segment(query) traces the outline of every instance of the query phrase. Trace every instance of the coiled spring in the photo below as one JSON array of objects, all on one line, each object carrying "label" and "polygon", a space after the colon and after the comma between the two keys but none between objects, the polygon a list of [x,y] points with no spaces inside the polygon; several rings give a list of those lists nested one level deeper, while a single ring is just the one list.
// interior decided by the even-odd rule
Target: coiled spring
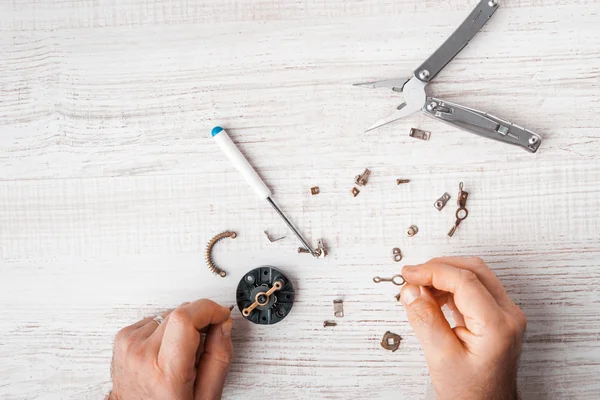
[{"label": "coiled spring", "polygon": [[229,237],[233,239],[237,238],[237,233],[230,231],[227,231],[220,233],[212,238],[208,243],[206,247],[205,253],[205,257],[208,268],[215,274],[220,275],[218,276],[224,277],[228,274],[223,270],[217,266],[215,264],[212,259],[212,254],[211,256],[212,249],[217,242],[225,238]]}]

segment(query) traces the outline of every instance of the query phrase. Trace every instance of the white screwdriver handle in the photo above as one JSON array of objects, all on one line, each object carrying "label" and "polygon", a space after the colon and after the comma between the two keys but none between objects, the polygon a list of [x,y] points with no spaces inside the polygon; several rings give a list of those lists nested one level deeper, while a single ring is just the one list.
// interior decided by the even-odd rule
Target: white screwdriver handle
[{"label": "white screwdriver handle", "polygon": [[270,190],[265,184],[244,156],[240,151],[224,129],[218,126],[212,129],[212,135],[216,142],[223,151],[227,157],[235,167],[242,175],[258,196],[265,199],[271,196],[272,194]]}]

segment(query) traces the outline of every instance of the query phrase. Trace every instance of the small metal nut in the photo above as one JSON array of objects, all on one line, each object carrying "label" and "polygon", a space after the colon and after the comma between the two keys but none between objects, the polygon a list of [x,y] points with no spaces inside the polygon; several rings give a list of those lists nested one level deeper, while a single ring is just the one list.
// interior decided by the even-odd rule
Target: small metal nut
[{"label": "small metal nut", "polygon": [[398,335],[390,332],[391,331],[387,331],[384,335],[381,342],[381,346],[385,349],[394,352],[399,348],[401,340],[402,340],[401,336]]},{"label": "small metal nut", "polygon": [[408,237],[412,237],[418,233],[418,227],[414,225],[412,225],[406,230],[406,234]]},{"label": "small metal nut", "polygon": [[354,187],[353,188],[351,191],[351,193],[355,198],[360,192],[360,190],[358,188]]},{"label": "small metal nut", "polygon": [[313,195],[316,195],[320,193],[320,190],[318,186],[317,186],[310,188],[312,196]]}]

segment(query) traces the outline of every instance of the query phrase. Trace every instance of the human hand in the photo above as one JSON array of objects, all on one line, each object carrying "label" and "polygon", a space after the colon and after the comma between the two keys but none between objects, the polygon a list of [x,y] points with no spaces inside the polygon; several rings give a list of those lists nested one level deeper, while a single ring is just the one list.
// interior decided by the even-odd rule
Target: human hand
[{"label": "human hand", "polygon": [[[407,283],[401,292],[401,301],[405,306],[409,321],[418,339],[423,347],[433,384],[439,399],[498,400],[512,400],[517,398],[516,385],[516,375],[522,340],[526,327],[526,319],[522,311],[511,300],[497,277],[480,258],[445,257],[433,259],[424,264],[404,267],[401,274]],[[445,303],[453,312],[457,327],[452,329],[440,309]]]},{"label": "human hand", "polygon": [[[225,381],[233,355],[233,347],[231,339],[232,321],[230,317],[230,310],[206,299],[202,299],[191,303],[186,303],[162,315],[164,319],[160,326],[151,316],[121,330],[116,336],[111,371],[113,388],[108,400],[196,399],[220,399]],[[203,348],[201,333],[207,333]]]}]

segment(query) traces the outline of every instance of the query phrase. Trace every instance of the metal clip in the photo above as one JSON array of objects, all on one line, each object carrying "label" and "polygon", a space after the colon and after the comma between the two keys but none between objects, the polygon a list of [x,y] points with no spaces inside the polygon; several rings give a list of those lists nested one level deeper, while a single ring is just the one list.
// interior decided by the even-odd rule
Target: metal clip
[{"label": "metal clip", "polygon": [[463,182],[460,182],[459,186],[459,190],[457,203],[459,206],[460,207],[465,208],[466,206],[467,200],[469,193],[464,191],[463,190]]},{"label": "metal clip", "polygon": [[400,248],[393,248],[393,260],[396,262],[400,262],[402,259],[403,257]]},{"label": "metal clip", "polygon": [[264,231],[264,233],[267,238],[271,243],[276,242],[285,238],[287,236],[279,237],[281,238],[274,239],[269,235],[267,231]]},{"label": "metal clip", "polygon": [[419,139],[427,141],[431,138],[430,137],[431,133],[430,132],[414,128],[411,128],[410,133],[409,131],[409,136]]},{"label": "metal clip", "polygon": [[335,317],[338,318],[342,318],[344,317],[343,304],[343,300],[333,300],[334,314]]},{"label": "metal clip", "polygon": [[366,168],[362,175],[357,175],[355,178],[355,183],[359,186],[364,186],[367,184],[369,176],[370,176],[371,172],[368,168]]},{"label": "metal clip", "polygon": [[434,207],[439,211],[441,211],[445,206],[448,201],[451,197],[446,191],[434,204]]}]

